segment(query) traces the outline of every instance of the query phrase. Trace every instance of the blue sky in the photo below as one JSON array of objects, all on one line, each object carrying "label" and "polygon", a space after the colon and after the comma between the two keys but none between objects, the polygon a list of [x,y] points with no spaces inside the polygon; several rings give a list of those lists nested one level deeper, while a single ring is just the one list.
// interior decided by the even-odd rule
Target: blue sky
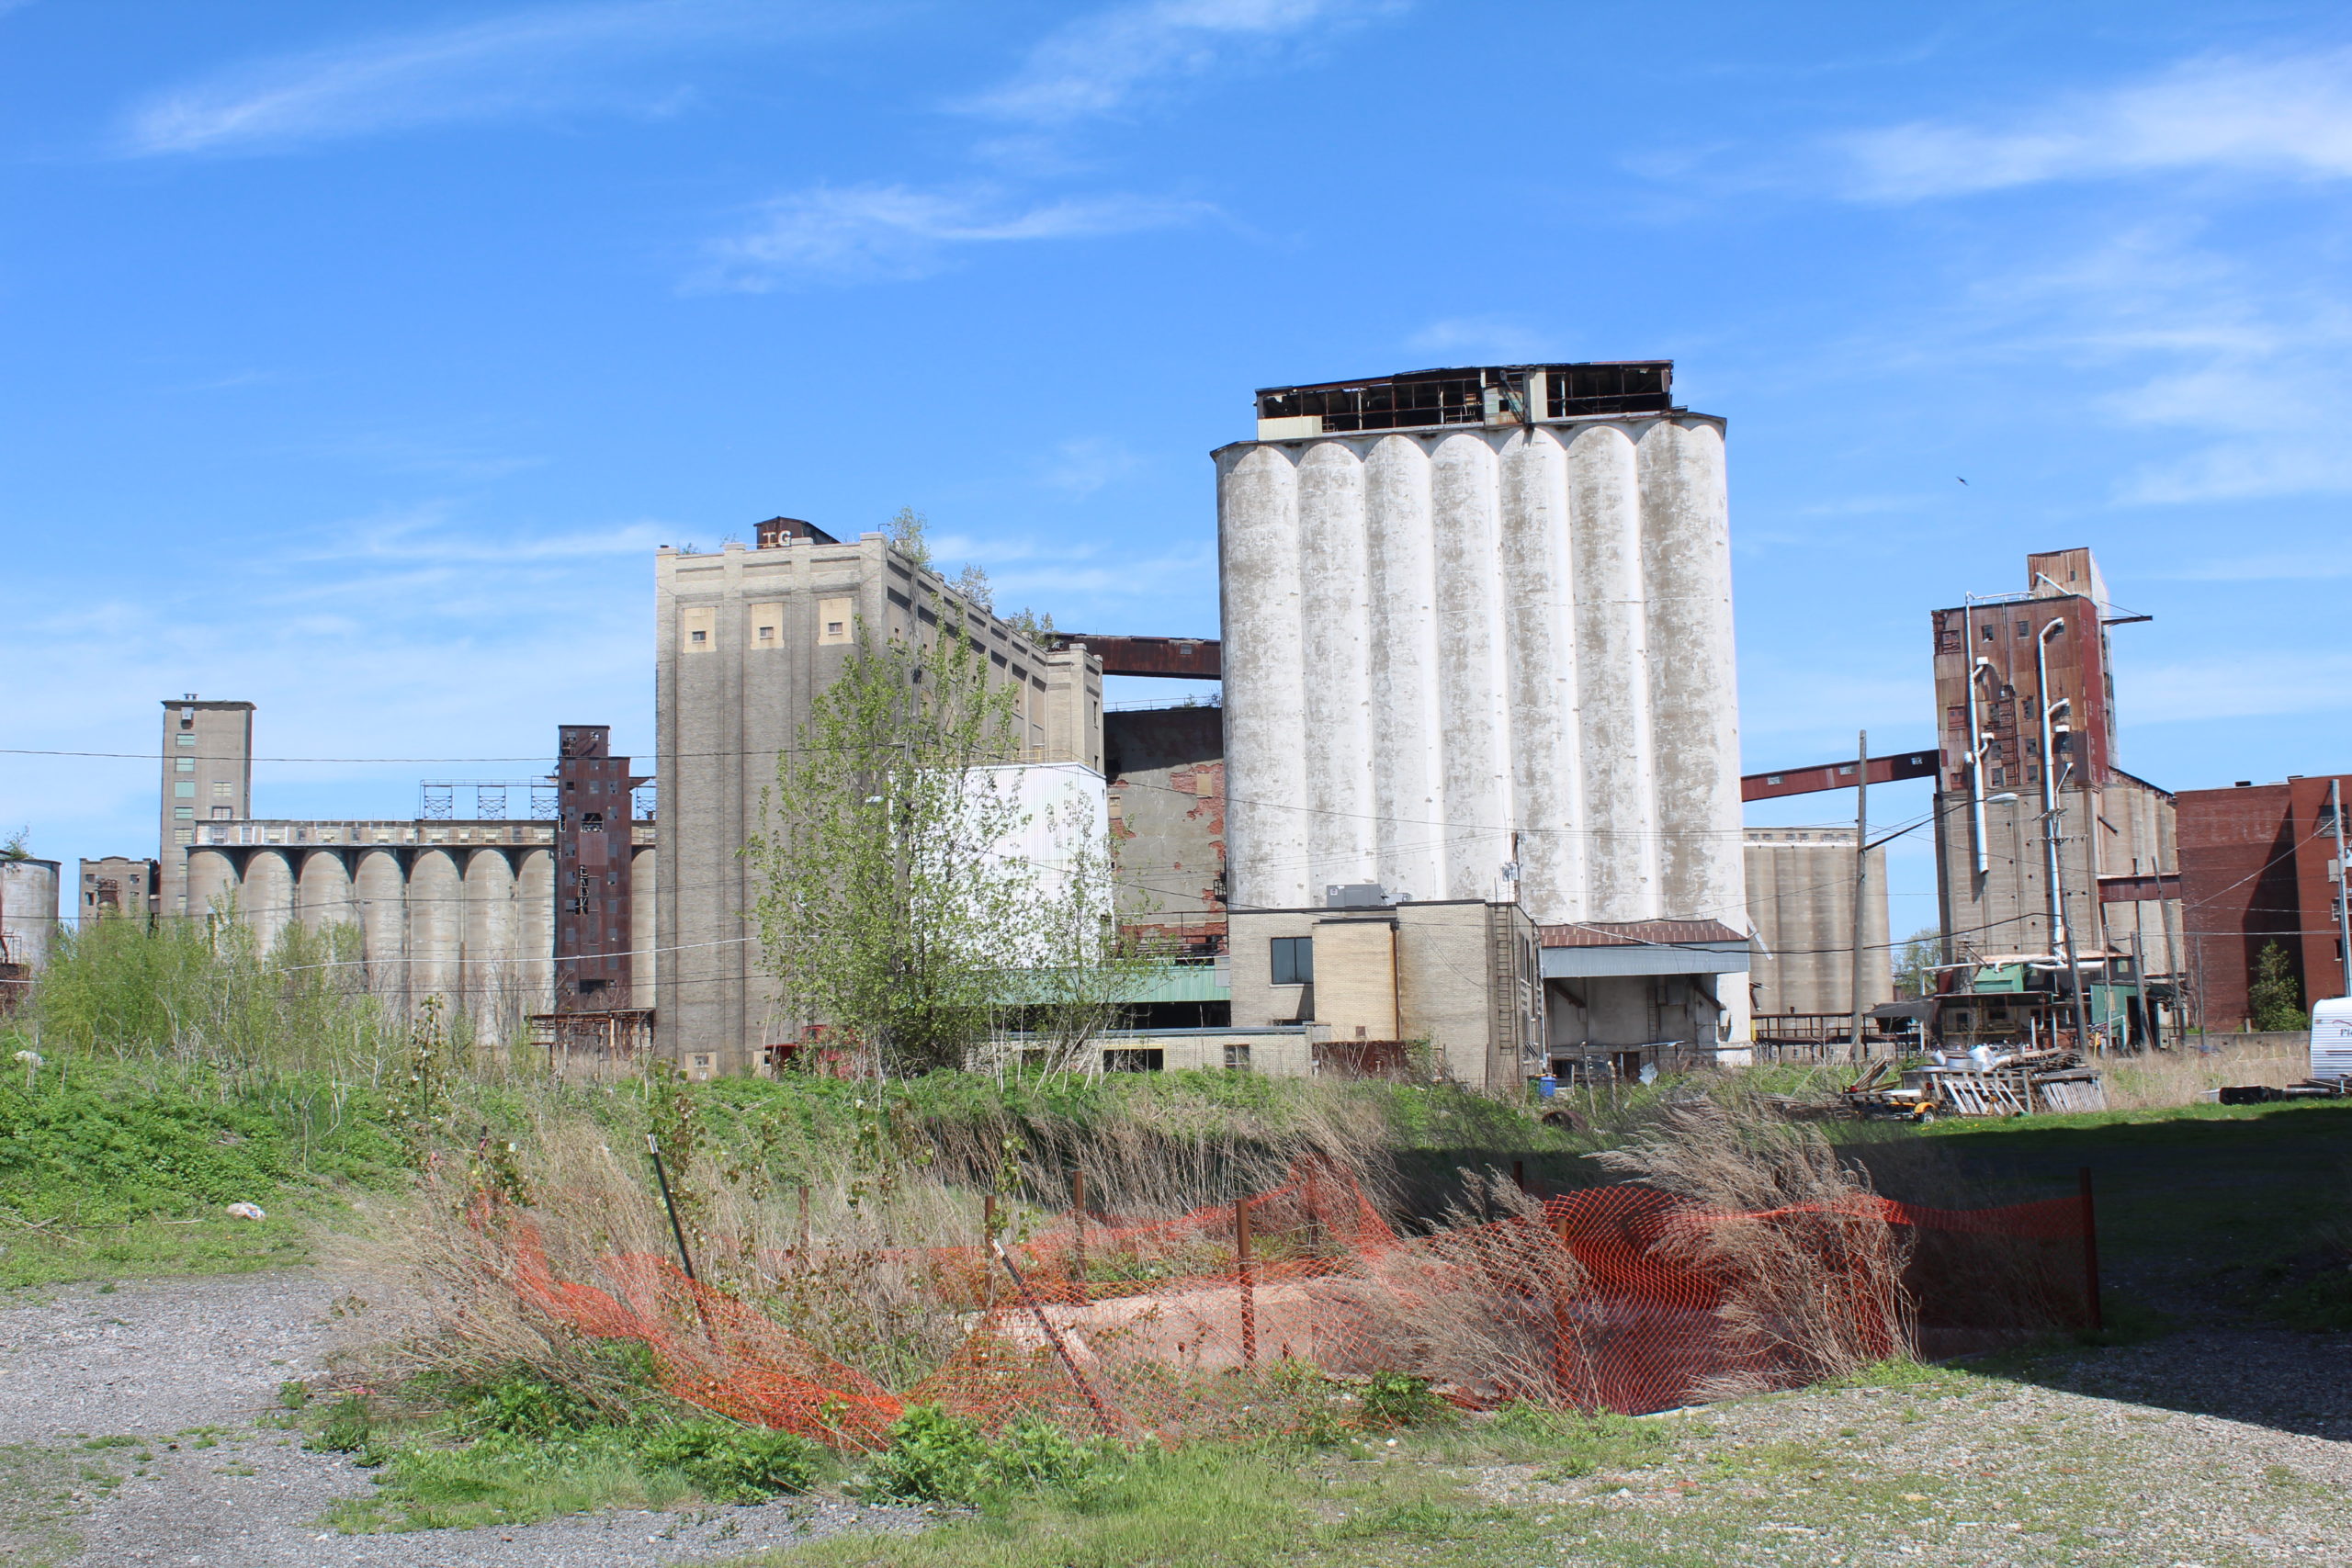
[{"label": "blue sky", "polygon": [[[38,0],[0,6],[0,302],[11,369],[0,388],[6,747],[130,752],[153,747],[160,698],[189,690],[258,702],[261,752],[285,757],[538,758],[558,721],[612,721],[624,747],[650,752],[650,547],[718,541],[781,511],[851,535],[917,507],[946,563],[984,565],[1000,598],[1085,629],[1214,633],[1212,446],[1247,434],[1254,386],[1478,361],[1673,356],[1687,403],[1730,418],[1745,761],[1759,769],[1930,740],[1926,612],[1963,593],[2018,588],[2027,549],[2091,544],[2120,604],[2157,619],[2117,631],[2123,765],[2174,788],[2348,767],[2347,537],[2352,15],[2324,5],[2001,4],[1614,6],[1388,0],[1141,0],[1110,5],[650,0],[522,6]],[[0,820],[60,859],[153,846],[151,763],[0,755]],[[405,814],[421,776],[520,777],[527,762],[265,763],[256,805],[272,815]],[[1923,833],[1894,865],[1898,931],[1933,919]],[[1849,795],[1780,804],[1771,821],[1849,818]],[[1915,784],[1873,801],[1890,825],[1925,809]]]}]

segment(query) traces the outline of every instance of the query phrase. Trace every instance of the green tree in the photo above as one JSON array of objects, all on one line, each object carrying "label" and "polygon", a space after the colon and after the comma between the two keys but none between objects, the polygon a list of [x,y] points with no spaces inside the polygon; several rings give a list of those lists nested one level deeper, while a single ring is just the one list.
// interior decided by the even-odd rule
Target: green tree
[{"label": "green tree", "polygon": [[1011,847],[1031,824],[1013,762],[1020,756],[1016,688],[990,682],[989,656],[967,632],[951,602],[932,646],[876,642],[865,627],[839,677],[819,695],[766,799],[763,832],[745,848],[764,888],[754,908],[761,957],[786,1018],[827,1026],[878,1073],[894,1076],[963,1066],[1001,1024],[1019,1016],[1069,1056],[1073,1035],[1097,1032],[1133,989],[1139,961],[1111,922],[1109,847],[1099,825],[1072,818],[1046,823],[1057,863],[1041,866]]},{"label": "green tree", "polygon": [[1939,928],[1922,928],[1906,939],[1897,950],[1894,968],[1898,997],[1917,998],[1932,995],[1935,983],[1935,969],[1942,961],[1942,934]]},{"label": "green tree", "polygon": [[2267,942],[2257,954],[2255,977],[2248,990],[2249,1021],[2256,1031],[2299,1031],[2310,1028],[2309,1015],[2302,1007],[2301,983],[2293,971],[2290,954],[2278,942]]},{"label": "green tree", "polygon": [[915,567],[929,567],[932,559],[927,541],[927,517],[910,507],[902,507],[888,524],[886,533],[892,547]]}]

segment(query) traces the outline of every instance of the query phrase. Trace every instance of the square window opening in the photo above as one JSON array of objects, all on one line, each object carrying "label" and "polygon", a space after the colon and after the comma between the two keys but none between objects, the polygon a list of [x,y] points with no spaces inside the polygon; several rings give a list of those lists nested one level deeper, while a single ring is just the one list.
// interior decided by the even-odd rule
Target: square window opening
[{"label": "square window opening", "polygon": [[1311,984],[1313,979],[1313,953],[1311,937],[1278,937],[1270,940],[1272,985],[1284,986]]}]

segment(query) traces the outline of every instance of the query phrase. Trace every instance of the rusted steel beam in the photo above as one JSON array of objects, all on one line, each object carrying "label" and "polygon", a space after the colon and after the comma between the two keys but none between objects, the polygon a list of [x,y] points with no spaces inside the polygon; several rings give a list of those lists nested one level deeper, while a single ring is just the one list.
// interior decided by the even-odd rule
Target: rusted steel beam
[{"label": "rusted steel beam", "polygon": [[2100,903],[2118,903],[2168,900],[2181,898],[2181,879],[2177,874],[2147,874],[2105,876],[2098,879],[2098,895]]},{"label": "rusted steel beam", "polygon": [[1197,679],[1221,679],[1221,642],[1216,639],[1102,635],[1057,631],[1048,639],[1056,648],[1082,643],[1102,661],[1104,674]]},{"label": "rusted steel beam", "polygon": [[[1744,775],[1741,782],[1743,802],[1856,787],[1856,762],[1846,761]],[[1873,784],[1937,775],[1939,752],[1930,750],[1869,759],[1867,782]]]}]

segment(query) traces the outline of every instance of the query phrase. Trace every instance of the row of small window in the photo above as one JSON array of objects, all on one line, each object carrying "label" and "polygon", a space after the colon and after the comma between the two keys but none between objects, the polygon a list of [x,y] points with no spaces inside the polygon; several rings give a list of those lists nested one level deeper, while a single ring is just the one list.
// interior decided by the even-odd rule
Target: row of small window
[{"label": "row of small window", "polygon": [[[824,598],[818,602],[819,644],[852,643],[855,603],[851,597]],[[778,602],[748,605],[747,614],[752,644],[755,647],[778,648],[783,643],[784,605]],[[707,649],[715,644],[716,606],[686,606],[681,613],[685,649]]]},{"label": "row of small window", "polygon": [[[233,807],[217,806],[211,808],[210,817],[217,821],[233,819],[234,813]],[[195,807],[191,806],[174,807],[173,816],[175,820],[194,820]]]},{"label": "row of small window", "polygon": [[[212,789],[212,797],[217,800],[232,800],[235,796],[235,788],[233,781],[215,781]],[[198,794],[194,781],[184,781],[174,784],[174,797],[180,799],[192,799]]]},{"label": "row of small window", "polygon": [[[1104,1072],[1159,1072],[1165,1070],[1165,1050],[1158,1047],[1105,1048],[1102,1055]],[[1228,1043],[1222,1047],[1222,1065],[1228,1071],[1248,1072],[1251,1068],[1250,1047],[1247,1043]]]}]

